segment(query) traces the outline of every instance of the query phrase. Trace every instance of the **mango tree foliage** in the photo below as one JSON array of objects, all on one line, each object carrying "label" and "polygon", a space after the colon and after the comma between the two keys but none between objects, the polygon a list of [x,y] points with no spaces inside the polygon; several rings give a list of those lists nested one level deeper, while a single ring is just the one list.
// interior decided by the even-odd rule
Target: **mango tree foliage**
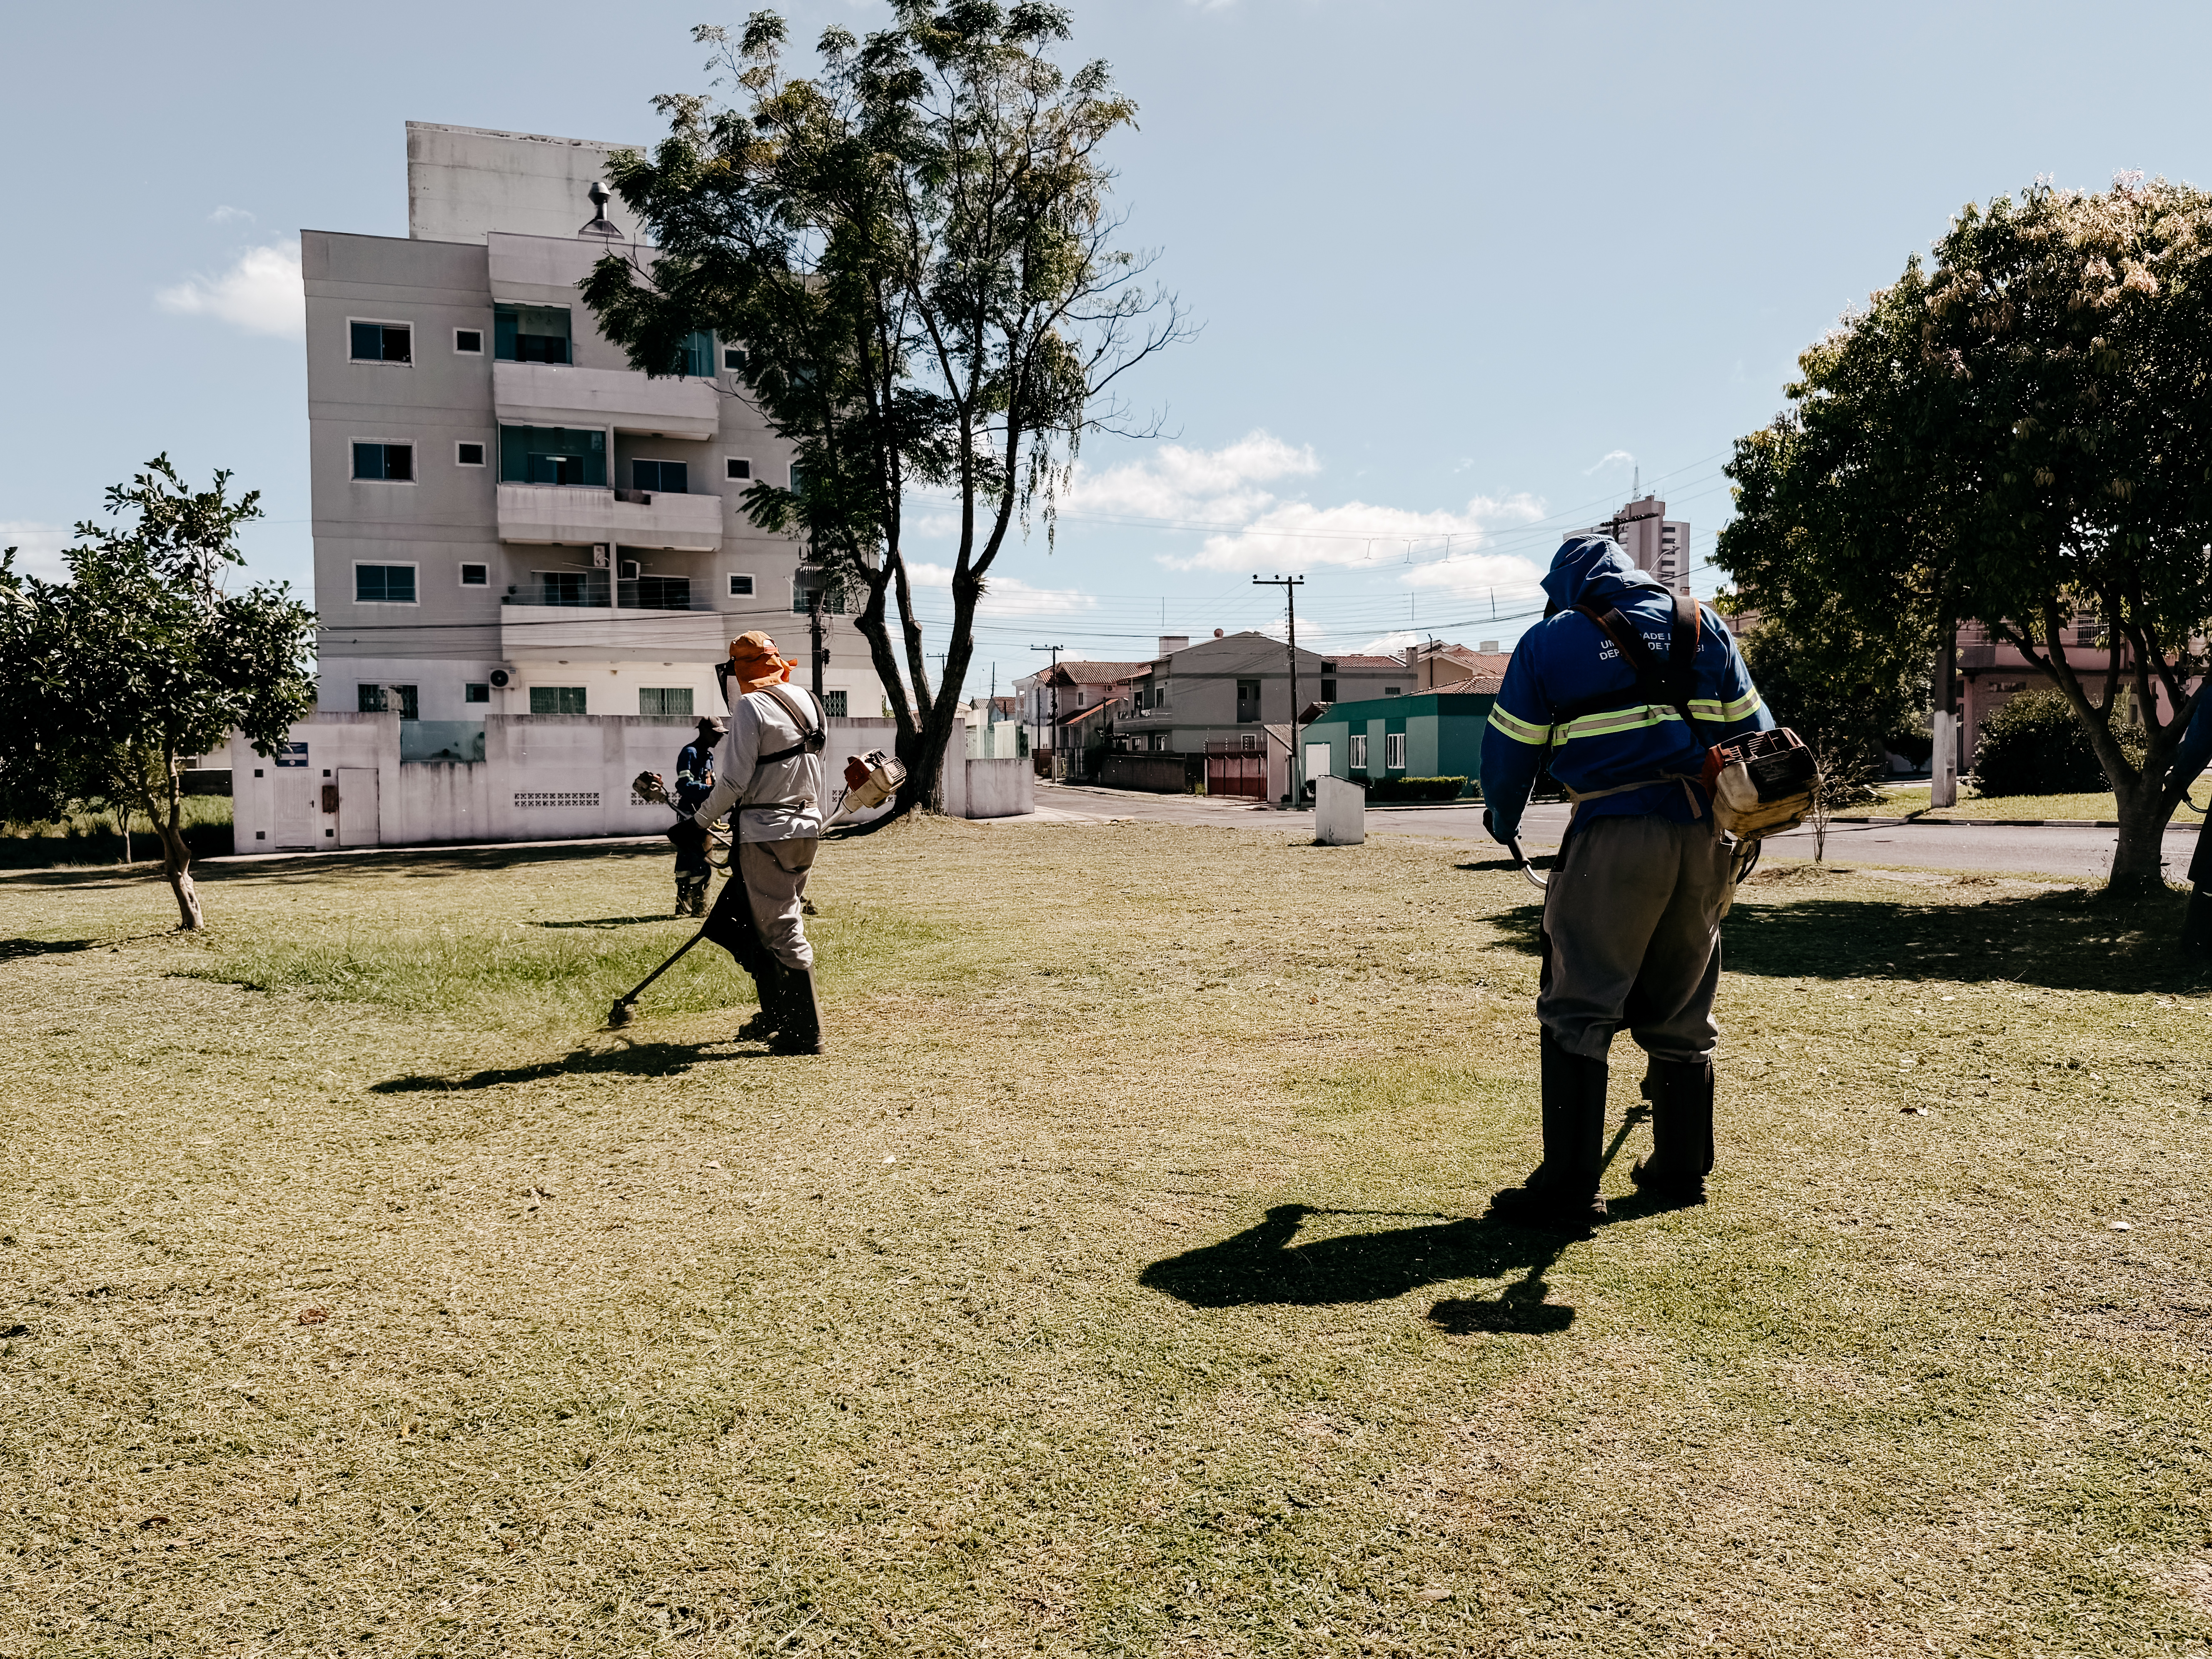
[{"label": "mango tree foliage", "polygon": [[[975,613],[1011,533],[1040,510],[1050,532],[1055,496],[1084,435],[1121,419],[1106,391],[1121,374],[1180,334],[1175,303],[1139,286],[1144,261],[1117,249],[1102,147],[1136,114],[1098,62],[1066,72],[1048,54],[1071,34],[1067,13],[1052,5],[899,1],[890,27],[862,38],[835,27],[821,36],[815,77],[785,74],[786,25],[775,13],[754,13],[736,40],[713,26],[696,30],[743,106],[690,94],[658,100],[671,131],[650,155],[617,155],[610,176],[655,246],[604,258],[581,290],[604,331],[647,373],[667,373],[687,332],[707,328],[744,353],[741,391],[797,456],[792,481],[757,479],[743,497],[745,512],[763,529],[799,533],[831,586],[859,599],[856,620],[890,699],[908,775],[900,808],[932,798],[972,653]],[[933,511],[956,522],[950,580],[951,617],[941,678],[929,672],[902,509],[918,489],[950,498]]]},{"label": "mango tree foliage", "polygon": [[[2096,195],[2035,185],[2021,197],[1963,210],[1925,267],[1914,257],[1900,278],[1802,355],[1789,409],[1767,428],[1740,441],[1729,468],[1740,510],[1717,550],[1747,605],[1789,620],[1836,605],[1869,633],[1931,631],[1958,619],[1977,619],[2047,672],[2081,722],[2116,795],[2121,827],[2112,881],[2128,887],[2159,880],[2163,828],[2187,785],[2171,764],[2205,664],[2203,640],[2212,602],[2212,198],[2188,186],[2126,178]],[[2136,720],[2145,727],[2140,763],[2121,734]]]},{"label": "mango tree foliage", "polygon": [[225,568],[244,562],[236,541],[238,526],[260,516],[258,491],[229,500],[229,473],[218,471],[209,490],[190,491],[164,455],[125,484],[107,490],[106,509],[122,523],[81,522],[65,556],[68,580],[53,583],[15,571],[12,549],[0,557],[0,684],[6,685],[0,743],[0,790],[10,817],[49,815],[72,801],[100,797],[143,811],[155,825],[183,929],[199,928],[204,917],[181,824],[185,763],[223,746],[236,729],[264,756],[273,755],[315,699],[310,662],[313,614],[279,583],[226,592]]}]

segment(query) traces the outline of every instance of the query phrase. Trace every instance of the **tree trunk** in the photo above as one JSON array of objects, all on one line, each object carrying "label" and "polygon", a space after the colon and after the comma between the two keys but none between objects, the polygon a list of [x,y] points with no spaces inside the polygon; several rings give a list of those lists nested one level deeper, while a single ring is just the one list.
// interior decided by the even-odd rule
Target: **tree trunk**
[{"label": "tree trunk", "polygon": [[197,931],[203,924],[203,914],[190,871],[191,854],[181,828],[182,787],[173,760],[169,764],[167,812],[165,819],[155,819],[163,850],[164,871],[179,907],[180,931]]},{"label": "tree trunk", "polygon": [[2113,778],[2119,828],[2107,890],[2129,895],[2159,890],[2163,887],[2163,832],[2171,807],[2161,812],[2160,793],[2139,779]]}]

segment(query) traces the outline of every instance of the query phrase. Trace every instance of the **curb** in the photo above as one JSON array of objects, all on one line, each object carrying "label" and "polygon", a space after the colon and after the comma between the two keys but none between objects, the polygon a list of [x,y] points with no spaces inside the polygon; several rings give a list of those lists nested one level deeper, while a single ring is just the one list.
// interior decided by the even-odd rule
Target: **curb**
[{"label": "curb", "polygon": [[[1832,823],[1852,823],[1879,827],[1943,825],[1974,828],[1994,827],[2080,828],[2117,829],[2122,827],[2118,820],[2046,820],[1991,818],[1868,817],[1838,816],[1829,820]],[[2202,826],[2197,823],[2166,823],[2164,833],[2197,833]]]}]

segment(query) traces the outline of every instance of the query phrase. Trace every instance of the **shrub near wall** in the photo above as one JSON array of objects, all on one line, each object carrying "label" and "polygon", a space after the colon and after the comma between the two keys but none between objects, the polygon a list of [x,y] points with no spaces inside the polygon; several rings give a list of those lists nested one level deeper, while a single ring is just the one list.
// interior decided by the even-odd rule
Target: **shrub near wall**
[{"label": "shrub near wall", "polygon": [[1417,801],[1430,802],[1448,801],[1458,799],[1466,790],[1468,780],[1465,776],[1396,777],[1387,776],[1370,780],[1366,785],[1367,799],[1371,801]]},{"label": "shrub near wall", "polygon": [[[112,813],[83,811],[46,822],[0,823],[0,867],[17,869],[69,866],[117,865],[122,863],[125,844]],[[184,834],[195,859],[229,855],[234,850],[231,797],[188,794],[184,804]],[[133,815],[130,850],[138,863],[160,861],[161,841],[143,816]]]},{"label": "shrub near wall", "polygon": [[[2062,694],[2052,690],[2037,690],[2017,694],[1981,723],[1975,746],[1973,775],[1978,793],[1985,796],[2094,792],[2110,787],[2087,736]],[[2122,727],[2118,735],[2132,763],[2142,764],[2143,740],[2139,728]]]}]

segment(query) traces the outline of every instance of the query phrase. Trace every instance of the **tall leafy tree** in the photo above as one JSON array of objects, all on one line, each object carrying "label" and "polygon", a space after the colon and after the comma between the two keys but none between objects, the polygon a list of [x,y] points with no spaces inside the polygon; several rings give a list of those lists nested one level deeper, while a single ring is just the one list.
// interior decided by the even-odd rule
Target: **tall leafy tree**
[{"label": "tall leafy tree", "polygon": [[[786,23],[773,12],[753,13],[736,39],[712,26],[697,30],[739,106],[700,94],[659,99],[671,132],[651,155],[618,155],[611,177],[655,244],[647,256],[608,255],[583,285],[583,299],[639,369],[666,373],[686,332],[706,328],[744,348],[743,392],[797,455],[793,481],[756,481],[743,504],[760,527],[800,534],[830,586],[858,599],[856,622],[890,699],[908,775],[902,811],[931,797],[972,655],[975,613],[1010,537],[1041,516],[1050,536],[1055,497],[1085,435],[1123,420],[1110,387],[1121,374],[1182,333],[1173,299],[1141,286],[1146,260],[1119,249],[1103,146],[1136,116],[1101,62],[1064,70],[1052,55],[1072,35],[1068,12],[1054,5],[894,0],[890,26],[861,38],[834,27],[820,37],[818,72],[810,78],[785,73]],[[904,537],[903,502],[911,489],[950,493],[959,525],[951,580],[951,622],[940,678],[931,675]]]},{"label": "tall leafy tree", "polygon": [[281,583],[228,592],[222,577],[244,559],[237,546],[238,526],[260,516],[258,491],[231,500],[228,472],[217,471],[209,489],[190,490],[164,454],[106,497],[115,524],[78,523],[65,580],[53,583],[15,571],[13,548],[0,556],[0,794],[12,817],[52,813],[71,800],[100,797],[144,813],[155,826],[183,929],[198,929],[204,919],[182,823],[185,764],[242,732],[259,753],[270,756],[314,704],[310,659],[314,614]]},{"label": "tall leafy tree", "polygon": [[[2115,793],[2121,827],[2111,879],[2121,888],[2159,881],[2163,828],[2186,786],[2171,764],[2205,665],[2203,639],[2212,613],[2212,197],[2187,186],[2125,177],[2102,194],[2059,191],[2046,185],[1960,213],[1925,270],[1913,258],[1899,280],[1802,355],[1789,409],[1770,428],[1739,441],[1729,472],[1736,483],[1740,517],[1723,534],[1717,556],[1750,605],[1798,617],[1834,603],[1870,634],[1976,618],[2050,675],[2083,727]],[[2122,735],[2130,720],[2144,725],[2140,760]]]}]

